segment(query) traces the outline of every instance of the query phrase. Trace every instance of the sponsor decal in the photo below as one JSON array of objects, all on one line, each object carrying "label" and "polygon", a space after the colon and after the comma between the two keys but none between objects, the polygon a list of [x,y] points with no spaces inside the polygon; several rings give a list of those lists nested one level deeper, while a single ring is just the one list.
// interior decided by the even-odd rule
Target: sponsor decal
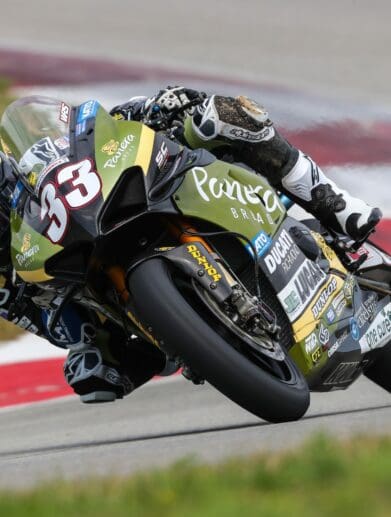
[{"label": "sponsor decal", "polygon": [[326,315],[326,319],[329,324],[331,324],[335,321],[336,317],[336,314],[333,308],[331,307],[327,310]]},{"label": "sponsor decal", "polygon": [[305,303],[324,282],[326,276],[324,272],[320,269],[318,265],[310,261],[306,261],[306,262],[298,272],[297,277],[294,281],[294,284],[299,295],[302,303]]},{"label": "sponsor decal", "polygon": [[309,354],[313,352],[318,346],[318,341],[316,333],[312,332],[305,340],[305,350],[307,354]]},{"label": "sponsor decal", "polygon": [[314,305],[311,310],[314,318],[318,318],[327,304],[330,298],[337,288],[337,280],[333,277],[324,289],[323,289]]},{"label": "sponsor decal", "polygon": [[33,171],[38,172],[51,164],[51,163],[60,158],[60,155],[56,147],[50,137],[46,137],[39,140],[26,151],[19,162],[19,166],[22,172],[26,175]]},{"label": "sponsor decal", "polygon": [[355,280],[353,276],[354,275],[349,275],[346,279],[344,284],[343,287],[343,292],[348,301],[352,301],[353,297],[354,290],[355,284]]},{"label": "sponsor decal", "polygon": [[34,189],[37,183],[39,177],[37,173],[33,172],[32,172],[28,175],[27,180],[28,178],[28,182]]},{"label": "sponsor decal", "polygon": [[29,249],[21,254],[16,254],[16,259],[19,265],[20,266],[24,266],[26,267],[32,263],[33,261],[34,256],[40,251],[40,247],[37,245],[35,245]]},{"label": "sponsor decal", "polygon": [[336,317],[339,317],[342,313],[347,305],[347,301],[343,292],[342,290],[332,301],[332,306],[335,311],[336,315]]},{"label": "sponsor decal", "polygon": [[[264,255],[264,254],[269,248],[272,242],[272,240],[270,236],[265,232],[264,231],[260,231],[252,240],[252,242],[255,248],[257,256],[260,257]],[[252,256],[253,252],[253,251],[250,245],[249,244],[245,246]]]},{"label": "sponsor decal", "polygon": [[83,133],[85,132],[86,128],[86,121],[84,121],[81,123],[76,124],[76,136],[78,136]]},{"label": "sponsor decal", "polygon": [[300,300],[296,292],[297,291],[291,291],[291,292],[286,298],[282,300],[285,310],[288,314],[294,313],[299,306],[301,305]]},{"label": "sponsor decal", "polygon": [[273,127],[266,127],[257,133],[246,130],[238,127],[235,127],[229,130],[229,134],[240,140],[243,140],[253,142],[257,142],[261,141],[270,140],[274,136],[275,132]]},{"label": "sponsor decal", "polygon": [[330,333],[327,327],[326,327],[321,323],[318,336],[319,341],[324,348],[328,343],[330,339]]},{"label": "sponsor decal", "polygon": [[49,173],[59,166],[69,162],[69,158],[67,156],[63,156],[53,161],[50,165],[43,169],[36,180],[35,185],[35,193],[38,193],[43,182]]},{"label": "sponsor decal", "polygon": [[311,358],[314,364],[315,364],[321,359],[322,355],[322,352],[319,346],[311,355]]},{"label": "sponsor decal", "polygon": [[356,341],[358,341],[360,337],[360,330],[357,322],[355,318],[351,318],[350,321],[350,331],[352,338]]},{"label": "sponsor decal", "polygon": [[263,204],[267,212],[272,213],[278,210],[283,213],[284,209],[278,197],[274,191],[261,185],[251,186],[253,185],[245,185],[235,179],[231,181],[226,178],[209,177],[208,171],[202,167],[195,167],[191,169],[196,188],[201,198],[206,202],[210,202],[211,198],[218,199],[224,197],[228,199],[237,201],[243,205],[258,205]]},{"label": "sponsor decal", "polygon": [[110,156],[114,155],[118,149],[119,145],[119,142],[113,139],[110,140],[110,141],[103,145],[101,149],[102,151]]},{"label": "sponsor decal", "polygon": [[289,271],[290,268],[300,253],[299,249],[288,232],[285,228],[281,232],[279,236],[273,243],[268,253],[264,259],[266,265],[269,273],[273,274],[277,269],[280,264],[285,272]]},{"label": "sponsor decal", "polygon": [[214,282],[219,282],[222,277],[218,272],[213,266],[209,264],[205,256],[201,254],[197,246],[193,245],[188,245],[187,250],[191,255],[191,256],[197,260],[198,264],[202,266],[210,277],[212,278]]},{"label": "sponsor decal", "polygon": [[[305,258],[305,262],[295,274],[287,286],[278,293],[278,297],[282,303],[286,312],[289,316],[290,321],[292,321],[298,317],[304,310],[308,306],[314,295],[327,279],[326,274],[320,269],[318,265]],[[287,300],[289,301],[289,305],[287,304]]]},{"label": "sponsor decal", "polygon": [[[236,207],[231,207],[231,214],[235,220],[236,219],[242,218],[244,220],[252,220],[258,223],[263,224],[264,224],[264,220],[262,216],[259,212],[255,212],[252,210],[248,208],[245,209],[241,207],[239,211]],[[269,223],[273,225],[273,220],[270,215],[271,214],[266,214],[268,218]]]},{"label": "sponsor decal", "polygon": [[371,322],[374,318],[377,306],[377,297],[375,294],[371,294],[360,306],[355,315],[355,318],[360,329],[367,323]]},{"label": "sponsor decal", "polygon": [[163,170],[165,167],[169,158],[169,152],[167,146],[165,142],[162,142],[160,149],[157,154],[155,161],[156,164],[159,169],[159,170]]},{"label": "sponsor decal", "polygon": [[59,116],[60,120],[61,121],[66,124],[70,123],[69,122],[71,110],[70,106],[63,102],[61,102],[60,112]]},{"label": "sponsor decal", "polygon": [[20,180],[18,182],[15,187],[12,197],[11,206],[12,210],[16,208],[21,195],[24,189],[24,187]]},{"label": "sponsor decal", "polygon": [[378,313],[368,329],[359,341],[362,352],[365,353],[371,350],[385,346],[391,340],[391,301]]},{"label": "sponsor decal", "polygon": [[31,234],[27,233],[25,233],[23,239],[22,247],[21,248],[21,252],[23,253],[29,250],[31,246]]},{"label": "sponsor decal", "polygon": [[60,137],[54,141],[55,146],[61,150],[64,150],[69,148],[69,138],[67,137]]},{"label": "sponsor decal", "polygon": [[340,347],[346,340],[349,336],[349,334],[346,330],[342,335],[338,337],[338,338],[328,351],[328,357],[330,358]]},{"label": "sponsor decal", "polygon": [[97,101],[93,100],[89,100],[81,105],[79,109],[77,120],[78,125],[79,124],[95,116],[97,112],[99,107],[99,103]]},{"label": "sponsor decal", "polygon": [[16,259],[20,267],[24,265],[27,266],[33,262],[33,258],[40,250],[38,245],[31,247],[31,234],[25,232],[21,249],[21,253],[16,254]]},{"label": "sponsor decal", "polygon": [[132,134],[128,134],[121,142],[118,146],[117,150],[114,153],[111,158],[110,158],[104,163],[104,168],[110,167],[108,168],[114,168],[117,164],[120,159],[124,156],[126,151],[128,152],[134,149],[131,145],[134,140],[135,140],[135,136]]}]

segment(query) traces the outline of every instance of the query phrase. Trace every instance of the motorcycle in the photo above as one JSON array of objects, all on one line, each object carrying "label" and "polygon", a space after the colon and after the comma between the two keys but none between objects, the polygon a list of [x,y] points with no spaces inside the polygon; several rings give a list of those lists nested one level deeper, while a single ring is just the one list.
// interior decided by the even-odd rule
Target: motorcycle
[{"label": "motorcycle", "polygon": [[138,335],[158,348],[183,371],[184,376],[197,384],[207,381],[228,398],[259,417],[274,423],[302,418],[309,406],[309,392],[345,389],[362,373],[391,392],[391,256],[368,241],[362,245],[323,228],[317,220],[298,221],[287,214],[288,201],[279,195],[264,178],[238,164],[221,161],[204,149],[192,150],[178,144],[175,140],[136,121],[114,120],[97,101],[91,100],[76,107],[38,96],[17,100],[3,114],[0,133],[3,149],[14,158],[19,180],[13,195],[11,218],[11,249],[13,265],[23,291],[28,285],[62,296],[48,326],[54,329],[63,308],[71,300],[89,307],[133,335]]}]

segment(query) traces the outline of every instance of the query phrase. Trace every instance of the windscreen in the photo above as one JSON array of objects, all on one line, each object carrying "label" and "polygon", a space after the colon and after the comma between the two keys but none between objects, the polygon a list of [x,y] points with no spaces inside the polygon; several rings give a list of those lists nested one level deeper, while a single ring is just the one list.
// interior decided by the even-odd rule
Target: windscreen
[{"label": "windscreen", "polygon": [[44,171],[66,161],[69,149],[69,124],[71,108],[63,102],[55,99],[39,96],[31,96],[17,100],[7,107],[2,117],[0,127],[0,138],[4,152],[15,159],[19,166],[20,172],[26,176],[32,174],[37,177]]}]

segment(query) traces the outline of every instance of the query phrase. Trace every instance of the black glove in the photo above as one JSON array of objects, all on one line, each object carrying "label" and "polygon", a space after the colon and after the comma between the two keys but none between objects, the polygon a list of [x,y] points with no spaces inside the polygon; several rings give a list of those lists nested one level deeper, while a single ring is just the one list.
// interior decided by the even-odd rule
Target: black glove
[{"label": "black glove", "polygon": [[153,97],[147,99],[144,106],[142,122],[156,130],[167,129],[173,125],[182,124],[186,114],[192,115],[195,107],[203,102],[206,97],[206,93],[178,86],[168,87],[160,91]]},{"label": "black glove", "polygon": [[201,104],[206,97],[205,93],[194,90],[176,86],[170,87],[160,91],[155,95],[151,97],[133,97],[126,103],[117,106],[112,109],[110,113],[113,117],[119,120],[136,120],[142,122],[155,130],[164,130],[169,128],[176,123],[182,124],[186,114],[193,114],[195,106]]}]

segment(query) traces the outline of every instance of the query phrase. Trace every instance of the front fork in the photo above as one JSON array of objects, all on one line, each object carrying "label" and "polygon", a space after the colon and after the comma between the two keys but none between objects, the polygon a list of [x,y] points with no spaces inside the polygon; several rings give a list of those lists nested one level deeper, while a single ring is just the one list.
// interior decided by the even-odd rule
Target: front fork
[{"label": "front fork", "polygon": [[[251,295],[230,272],[221,259],[197,231],[185,222],[181,221],[179,226],[168,222],[168,228],[170,232],[182,245],[175,247],[156,249],[154,254],[141,260],[147,260],[158,256],[173,264],[177,270],[182,271],[186,276],[191,278],[215,300],[219,305],[228,307],[236,313],[236,319],[240,325],[248,327],[258,328],[273,334],[278,332],[275,316],[270,309],[257,298]],[[152,335],[152,329],[145,328],[139,320],[132,309],[131,297],[126,284],[126,275],[141,262],[139,260],[126,274],[122,267],[114,266],[107,269],[107,273],[126,309],[127,315],[138,330],[150,341],[158,347],[160,342]]]}]

